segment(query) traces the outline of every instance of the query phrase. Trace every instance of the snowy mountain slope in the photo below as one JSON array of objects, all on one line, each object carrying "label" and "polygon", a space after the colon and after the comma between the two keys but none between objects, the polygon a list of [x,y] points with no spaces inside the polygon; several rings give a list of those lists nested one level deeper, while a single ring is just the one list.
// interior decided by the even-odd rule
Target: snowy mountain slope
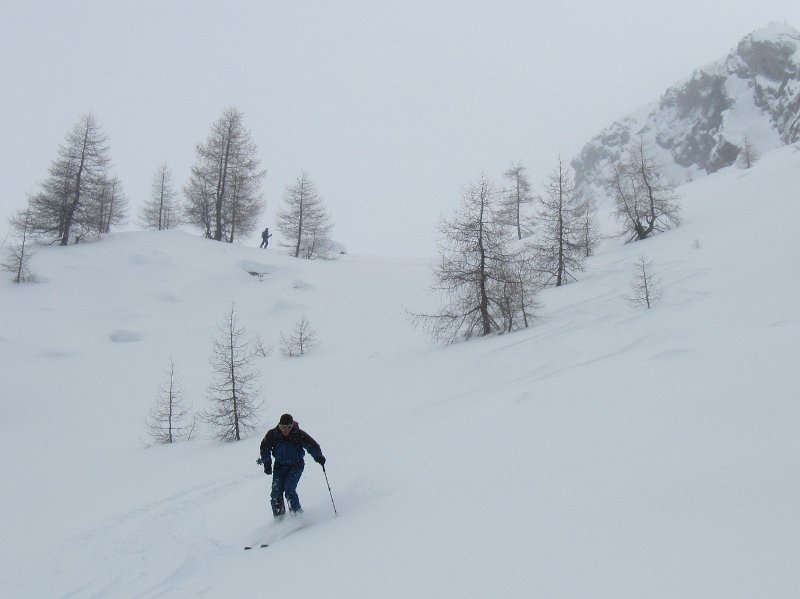
[{"label": "snowy mountain slope", "polygon": [[746,139],[759,154],[800,140],[800,32],[787,25],[774,23],[745,37],[725,58],[697,70],[687,79],[667,89],[659,100],[615,122],[587,143],[572,163],[580,187],[600,193],[609,175],[610,166],[617,162],[628,146],[643,140],[656,151],[660,162],[675,181],[685,181],[733,165]]},{"label": "snowy mountain slope", "polygon": [[[0,362],[3,374],[0,433],[3,528],[0,543],[0,580],[8,597],[232,597],[290,593],[296,597],[791,597],[799,589],[800,523],[795,513],[800,495],[800,405],[797,400],[800,323],[796,302],[800,250],[791,241],[799,210],[800,152],[791,146],[768,154],[751,170],[728,169],[683,187],[686,225],[642,243],[604,245],[578,283],[544,293],[540,323],[528,331],[447,347],[433,346],[408,324],[402,305],[425,311],[436,303],[425,291],[431,273],[426,261],[345,256],[335,262],[299,262],[270,251],[218,244],[178,233],[115,234],[89,246],[40,249],[32,266],[41,282],[22,286],[0,281]],[[254,463],[263,429],[242,443],[223,445],[202,432],[193,442],[147,448],[143,422],[171,356],[194,407],[204,408],[212,332],[234,299],[243,325],[270,344],[304,314],[320,334],[319,350],[297,361],[274,354],[261,360],[265,427],[289,410],[322,445],[339,516],[335,518],[322,471],[310,461],[299,489],[310,526],[279,539],[269,548],[243,552],[243,545],[277,537],[266,502],[269,480]],[[643,252],[651,257],[665,289],[664,301],[651,311],[629,307],[625,299],[635,259]]]}]

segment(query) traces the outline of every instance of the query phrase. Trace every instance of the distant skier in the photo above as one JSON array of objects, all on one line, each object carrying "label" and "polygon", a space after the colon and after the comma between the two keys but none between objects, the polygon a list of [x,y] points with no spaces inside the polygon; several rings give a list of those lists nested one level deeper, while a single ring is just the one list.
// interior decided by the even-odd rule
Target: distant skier
[{"label": "distant skier", "polygon": [[[306,450],[315,461],[324,467],[326,460],[318,443],[310,436],[301,430],[290,414],[283,414],[277,426],[266,433],[260,445],[261,458],[256,462],[263,465],[265,474],[273,476],[271,495],[271,505],[274,517],[284,516],[286,510],[284,495],[289,502],[289,509],[296,514],[303,513],[296,489],[303,472],[305,464],[303,459]],[[272,463],[273,455],[275,459],[274,469]]]},{"label": "distant skier", "polygon": [[268,245],[269,239],[272,235],[273,234],[269,233],[269,227],[265,228],[261,235],[262,239],[261,243],[260,248],[264,248],[266,249]]}]

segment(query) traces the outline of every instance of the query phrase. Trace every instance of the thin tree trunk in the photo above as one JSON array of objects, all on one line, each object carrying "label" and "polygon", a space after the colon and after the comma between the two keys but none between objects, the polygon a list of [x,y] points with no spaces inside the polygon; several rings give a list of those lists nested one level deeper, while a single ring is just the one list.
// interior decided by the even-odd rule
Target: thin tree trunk
[{"label": "thin tree trunk", "polygon": [[70,231],[75,211],[79,205],[81,197],[82,176],[86,157],[86,151],[88,142],[89,128],[87,125],[85,132],[80,163],[76,177],[76,183],[74,199],[71,205],[67,205],[67,212],[65,216],[65,224],[62,239],[60,244],[64,246],[68,245]]},{"label": "thin tree trunk", "polygon": [[298,234],[296,246],[294,256],[296,259],[299,255],[301,244],[303,229],[304,195],[305,197],[305,181],[303,181],[301,189],[300,198],[299,212],[298,227]]},{"label": "thin tree trunk", "polygon": [[225,149],[223,156],[221,158],[220,170],[218,178],[216,200],[215,204],[216,218],[214,239],[218,241],[222,241],[222,218],[223,200],[225,192],[232,132],[233,122],[229,120]]}]

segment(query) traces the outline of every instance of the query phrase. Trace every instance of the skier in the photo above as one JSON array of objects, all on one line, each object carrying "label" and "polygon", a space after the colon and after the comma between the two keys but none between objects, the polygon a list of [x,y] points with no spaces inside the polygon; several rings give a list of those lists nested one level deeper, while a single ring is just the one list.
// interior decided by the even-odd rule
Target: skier
[{"label": "skier", "polygon": [[[256,462],[263,465],[265,474],[273,476],[271,495],[271,505],[274,517],[282,517],[285,513],[284,493],[289,502],[289,510],[295,514],[301,514],[302,510],[296,488],[304,470],[304,460],[305,450],[324,468],[326,460],[318,443],[305,432],[301,430],[290,414],[282,414],[278,426],[266,432],[260,446],[261,458]],[[274,470],[272,464],[272,455],[275,459]]]},{"label": "skier", "polygon": [[264,248],[266,249],[268,245],[269,239],[272,235],[269,233],[269,229],[268,227],[261,233],[262,238],[262,242],[261,243],[260,248]]}]

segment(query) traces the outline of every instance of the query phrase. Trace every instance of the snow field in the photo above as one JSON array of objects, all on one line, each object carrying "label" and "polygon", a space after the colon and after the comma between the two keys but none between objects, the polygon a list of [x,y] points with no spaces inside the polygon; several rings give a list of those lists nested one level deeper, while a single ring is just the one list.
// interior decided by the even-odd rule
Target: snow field
[{"label": "snow field", "polygon": [[[332,262],[300,262],[274,251],[218,244],[181,233],[123,233],[75,248],[41,248],[31,264],[40,282],[22,286],[0,281],[0,362],[3,372],[0,429],[3,533],[0,537],[0,579],[8,597],[232,597],[289,592],[295,597],[704,597],[792,597],[800,586],[797,464],[800,457],[800,408],[796,399],[800,320],[796,304],[800,252],[792,239],[799,206],[800,152],[791,147],[769,153],[750,171],[730,169],[682,187],[685,225],[640,244],[604,243],[577,284],[543,292],[540,322],[526,331],[447,347],[435,346],[410,325],[403,309],[432,310],[429,260],[347,256]],[[145,419],[172,358],[190,404],[204,409],[212,336],[234,300],[241,324],[275,349],[259,361],[265,404],[262,426],[245,442],[221,445],[202,430],[192,442],[146,448]],[[299,488],[309,526],[280,538],[271,547],[244,552],[241,547],[278,534],[268,510],[268,479],[255,464],[260,437],[287,410],[322,446],[339,517],[334,517],[323,473],[310,459]],[[652,258],[666,295],[652,311],[632,307],[624,300],[639,254]],[[303,359],[283,358],[276,342],[304,315],[318,332],[321,346]]]}]

